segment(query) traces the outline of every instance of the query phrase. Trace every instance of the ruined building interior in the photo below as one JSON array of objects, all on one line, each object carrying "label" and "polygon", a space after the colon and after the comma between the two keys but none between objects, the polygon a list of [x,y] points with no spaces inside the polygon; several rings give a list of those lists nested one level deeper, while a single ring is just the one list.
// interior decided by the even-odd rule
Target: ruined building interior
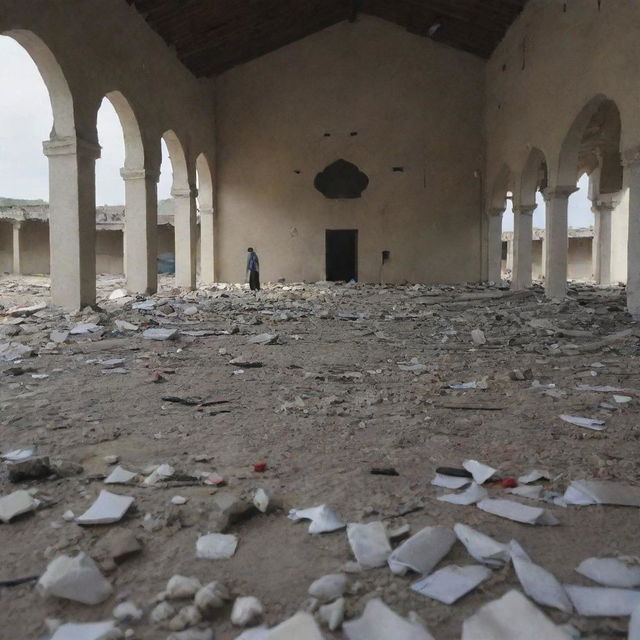
[{"label": "ruined building interior", "polygon": [[[640,2],[624,0],[0,0],[0,79],[14,78],[0,98],[0,638],[35,640],[467,640],[640,640],[640,562],[638,558],[640,341]],[[36,71],[48,128],[36,143],[20,75],[2,56],[8,41]],[[122,140],[121,160],[110,176],[123,198],[101,206],[101,166],[116,137]],[[16,160],[23,134],[47,184],[38,196],[16,191],[31,167]],[[100,125],[105,103],[113,113],[114,130]]]}]

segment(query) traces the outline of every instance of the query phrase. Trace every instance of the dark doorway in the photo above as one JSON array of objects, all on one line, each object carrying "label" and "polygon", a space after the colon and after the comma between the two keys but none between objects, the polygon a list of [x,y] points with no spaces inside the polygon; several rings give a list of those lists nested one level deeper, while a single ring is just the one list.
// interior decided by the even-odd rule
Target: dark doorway
[{"label": "dark doorway", "polygon": [[326,230],[326,279],[329,281],[344,281],[357,280],[357,230]]}]

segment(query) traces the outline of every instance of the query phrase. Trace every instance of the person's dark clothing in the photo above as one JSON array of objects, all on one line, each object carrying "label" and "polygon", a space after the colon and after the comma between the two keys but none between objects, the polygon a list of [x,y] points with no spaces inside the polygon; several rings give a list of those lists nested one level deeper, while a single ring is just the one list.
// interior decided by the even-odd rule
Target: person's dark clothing
[{"label": "person's dark clothing", "polygon": [[249,280],[250,290],[254,291],[260,291],[260,285],[259,272],[255,270],[251,270],[249,276]]},{"label": "person's dark clothing", "polygon": [[260,291],[259,266],[259,260],[257,255],[255,251],[251,251],[249,255],[247,263],[247,270],[249,273],[249,280],[250,290],[255,291]]}]

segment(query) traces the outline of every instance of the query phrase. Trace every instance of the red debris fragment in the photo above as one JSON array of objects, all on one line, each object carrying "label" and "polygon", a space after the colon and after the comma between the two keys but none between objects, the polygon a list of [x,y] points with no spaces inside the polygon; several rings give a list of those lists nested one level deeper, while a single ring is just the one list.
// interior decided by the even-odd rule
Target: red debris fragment
[{"label": "red debris fragment", "polygon": [[262,461],[255,464],[254,465],[254,471],[257,472],[261,473],[267,470],[267,463],[266,461]]},{"label": "red debris fragment", "polygon": [[514,488],[518,486],[518,483],[516,479],[512,477],[505,477],[507,478],[503,478],[500,482],[500,485],[504,488]]}]

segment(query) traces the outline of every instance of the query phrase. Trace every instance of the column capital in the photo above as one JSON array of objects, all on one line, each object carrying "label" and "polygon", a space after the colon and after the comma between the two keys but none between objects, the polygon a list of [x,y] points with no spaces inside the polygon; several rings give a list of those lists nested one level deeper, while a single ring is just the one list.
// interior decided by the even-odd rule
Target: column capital
[{"label": "column capital", "polygon": [[636,166],[640,165],[640,145],[639,145],[623,151],[621,155],[621,162],[624,167]]},{"label": "column capital", "polygon": [[504,213],[505,209],[506,208],[495,207],[491,207],[488,209],[488,213],[489,217],[495,217],[500,216]]},{"label": "column capital", "polygon": [[579,190],[577,186],[573,185],[558,185],[560,186],[550,187],[542,191],[545,201],[552,199],[559,198],[568,198],[572,194]]},{"label": "column capital", "polygon": [[100,145],[95,143],[84,140],[76,136],[67,136],[69,137],[56,138],[43,141],[43,153],[48,157],[68,155],[84,155],[91,158],[96,159],[100,158],[101,153],[101,149]]},{"label": "column capital", "polygon": [[609,212],[613,211],[616,207],[618,203],[614,201],[605,202],[601,201],[592,201],[591,211],[595,214],[597,214],[605,212]]},{"label": "column capital", "polygon": [[156,183],[159,181],[160,172],[146,169],[132,169],[124,167],[120,169],[120,174],[124,181],[146,180],[150,180]]},{"label": "column capital", "polygon": [[13,229],[18,230],[18,231],[21,230],[24,224],[24,220],[17,220],[13,219],[12,222]]},{"label": "column capital", "polygon": [[198,195],[198,189],[192,185],[186,188],[172,188],[171,192],[171,196],[175,198],[196,198]]},{"label": "column capital", "polygon": [[533,205],[522,205],[513,208],[513,213],[517,215],[525,215],[532,216],[538,205]]}]

